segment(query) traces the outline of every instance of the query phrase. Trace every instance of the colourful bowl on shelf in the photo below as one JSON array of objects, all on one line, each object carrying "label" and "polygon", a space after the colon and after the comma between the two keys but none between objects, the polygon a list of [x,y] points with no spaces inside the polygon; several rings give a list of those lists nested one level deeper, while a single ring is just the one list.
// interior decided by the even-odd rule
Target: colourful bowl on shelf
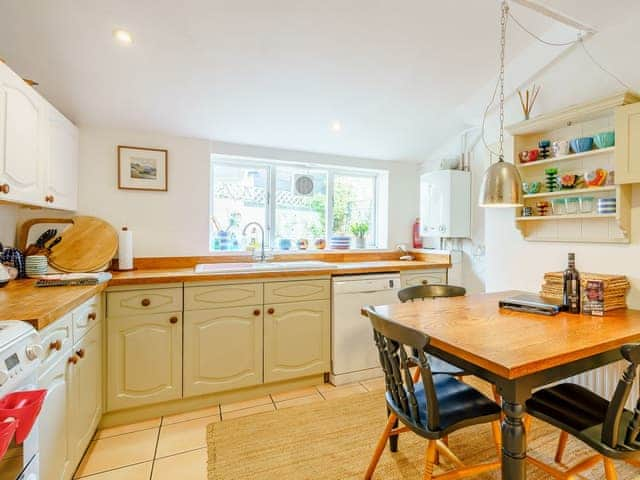
[{"label": "colourful bowl on shelf", "polygon": [[589,151],[593,148],[593,137],[582,137],[580,138],[575,138],[570,141],[571,148],[574,153],[581,153]]},{"label": "colourful bowl on shelf", "polygon": [[594,135],[593,140],[597,148],[606,148],[614,146],[615,142],[615,131],[609,131],[607,132],[602,132]]}]

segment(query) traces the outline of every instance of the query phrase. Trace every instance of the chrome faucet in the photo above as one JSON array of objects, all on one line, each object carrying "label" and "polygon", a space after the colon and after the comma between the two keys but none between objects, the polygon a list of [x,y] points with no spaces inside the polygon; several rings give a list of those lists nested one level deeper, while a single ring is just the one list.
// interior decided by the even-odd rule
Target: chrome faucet
[{"label": "chrome faucet", "polygon": [[255,227],[259,227],[261,234],[261,254],[259,258],[260,263],[261,262],[266,262],[265,248],[264,237],[265,239],[264,229],[260,223],[256,222],[251,222],[246,225],[245,226],[242,232],[243,235],[246,235],[246,233],[249,227],[253,225],[254,226],[254,230],[255,232]]}]

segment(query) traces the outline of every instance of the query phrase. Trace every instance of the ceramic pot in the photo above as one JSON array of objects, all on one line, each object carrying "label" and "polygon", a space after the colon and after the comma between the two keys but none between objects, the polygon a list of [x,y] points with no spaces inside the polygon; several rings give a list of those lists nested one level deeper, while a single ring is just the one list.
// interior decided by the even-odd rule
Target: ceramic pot
[{"label": "ceramic pot", "polygon": [[364,237],[356,237],[356,248],[360,249],[364,249],[366,246],[366,238]]},{"label": "ceramic pot", "polygon": [[297,248],[300,250],[307,250],[309,243],[307,239],[300,239],[298,240],[297,241]]},{"label": "ceramic pot", "polygon": [[326,248],[326,240],[323,238],[319,238],[314,241],[314,245],[316,249],[322,250]]},{"label": "ceramic pot", "polygon": [[279,246],[280,250],[290,250],[292,246],[292,242],[290,239],[284,238],[279,240]]},{"label": "ceramic pot", "polygon": [[566,141],[559,141],[553,142],[551,148],[553,158],[554,157],[564,156],[569,154],[570,148],[569,142],[565,140]]}]

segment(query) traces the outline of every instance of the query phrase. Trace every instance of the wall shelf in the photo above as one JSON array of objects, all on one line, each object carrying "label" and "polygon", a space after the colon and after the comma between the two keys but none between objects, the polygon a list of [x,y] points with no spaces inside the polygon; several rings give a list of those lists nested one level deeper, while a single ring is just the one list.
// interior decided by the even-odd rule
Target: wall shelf
[{"label": "wall shelf", "polygon": [[615,151],[615,147],[607,147],[609,148],[596,149],[585,152],[579,153],[575,153],[551,158],[542,160],[538,160],[530,162],[515,164],[520,168],[526,168],[538,166],[542,165],[546,165],[572,160],[583,159],[586,157],[591,157],[596,155],[600,155],[609,153],[613,153]]},{"label": "wall shelf", "polygon": [[589,219],[593,219],[616,218],[617,213],[605,214],[601,214],[594,213],[590,214],[560,215],[535,216],[521,217],[523,216],[516,217],[516,221],[551,221],[572,220]]},{"label": "wall shelf", "polygon": [[525,194],[524,199],[537,199],[553,197],[572,196],[579,196],[589,194],[595,194],[613,191],[617,190],[615,185],[606,185],[608,186],[596,187],[590,187],[574,189],[567,189],[550,192],[542,192],[534,194]]}]

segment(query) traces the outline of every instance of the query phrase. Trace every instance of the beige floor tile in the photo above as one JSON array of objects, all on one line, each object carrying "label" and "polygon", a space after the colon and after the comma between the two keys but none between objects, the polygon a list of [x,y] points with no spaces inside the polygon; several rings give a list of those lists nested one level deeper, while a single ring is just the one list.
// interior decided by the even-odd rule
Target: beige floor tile
[{"label": "beige floor tile", "polygon": [[222,414],[229,413],[234,411],[268,404],[272,404],[271,396],[267,395],[265,396],[249,400],[226,404],[222,404],[221,407]]},{"label": "beige floor tile", "polygon": [[223,421],[226,420],[262,413],[274,411],[275,409],[273,403],[265,405],[260,405],[239,410],[237,410],[227,413],[223,413],[222,416]]},{"label": "beige floor tile", "polygon": [[83,478],[89,480],[148,480],[151,474],[152,464],[153,462],[149,461],[144,463],[134,465],[113,470]]},{"label": "beige floor tile", "polygon": [[368,391],[377,391],[385,389],[385,381],[384,377],[370,379],[360,382]]},{"label": "beige floor tile", "polygon": [[322,396],[327,400],[337,398],[341,398],[356,394],[362,393],[366,393],[367,391],[361,384],[357,383],[355,384],[351,384],[334,388],[332,391],[328,389],[322,392]]},{"label": "beige floor tile", "polygon": [[162,417],[162,425],[167,425],[179,422],[196,419],[209,416],[219,416],[219,405],[214,406],[200,409],[188,412]]},{"label": "beige floor tile", "polygon": [[294,398],[280,402],[276,402],[276,408],[281,409],[296,406],[304,405],[314,403],[320,401],[324,401],[324,399],[317,391],[314,395],[302,397]]},{"label": "beige floor tile", "polygon": [[84,476],[148,461],[153,459],[155,449],[158,436],[158,428],[154,428],[103,439],[92,442],[77,472],[77,476]]},{"label": "beige floor tile", "polygon": [[156,455],[156,458],[164,457],[204,447],[206,446],[206,429],[209,424],[221,421],[218,415],[196,419],[162,426],[160,433]]},{"label": "beige floor tile", "polygon": [[298,398],[316,395],[318,391],[315,386],[311,386],[313,387],[308,387],[285,392],[270,394],[274,402],[280,402]]},{"label": "beige floor tile", "polygon": [[315,386],[316,389],[322,393],[329,390],[333,390],[337,388],[339,388],[330,383],[323,383],[325,384],[320,384]]},{"label": "beige floor tile", "polygon": [[207,477],[207,448],[201,449],[167,457],[156,460],[154,464],[153,471],[152,480],[173,480],[177,479],[184,480],[205,480]]},{"label": "beige floor tile", "polygon": [[160,426],[161,418],[160,417],[152,419],[120,426],[112,427],[100,430],[96,434],[95,439],[100,439],[112,437],[118,435],[144,430],[152,428],[156,428]]}]

